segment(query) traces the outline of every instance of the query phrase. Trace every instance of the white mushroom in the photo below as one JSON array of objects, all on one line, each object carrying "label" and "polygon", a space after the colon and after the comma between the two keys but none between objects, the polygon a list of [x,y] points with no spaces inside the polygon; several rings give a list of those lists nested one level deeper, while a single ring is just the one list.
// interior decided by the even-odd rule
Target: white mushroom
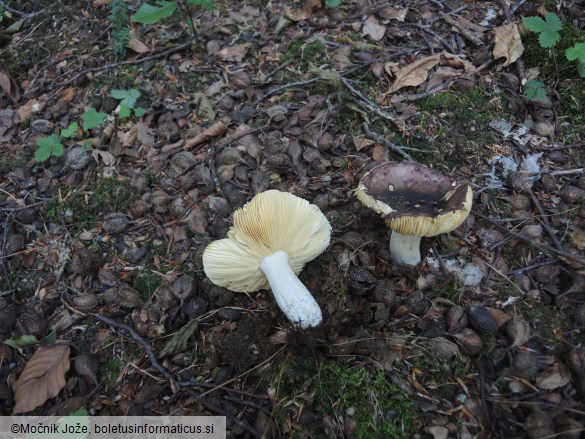
[{"label": "white mushroom", "polygon": [[272,190],[257,195],[246,205],[234,212],[233,225],[228,232],[228,238],[213,242],[204,250],[203,263],[206,275],[214,283],[236,292],[253,292],[270,287],[278,305],[285,315],[294,323],[303,328],[319,325],[322,319],[321,310],[312,295],[297,277],[306,262],[311,261],[326,249],[330,241],[331,227],[320,209],[303,199],[288,193]]},{"label": "white mushroom", "polygon": [[454,186],[447,177],[437,171],[414,162],[406,162],[400,163],[388,162],[374,168],[363,176],[356,190],[357,198],[365,205],[381,215],[385,220],[388,228],[392,230],[390,241],[390,254],[395,262],[413,266],[417,265],[421,262],[420,247],[421,237],[429,237],[449,232],[460,226],[469,214],[472,204],[472,191],[468,185]]}]

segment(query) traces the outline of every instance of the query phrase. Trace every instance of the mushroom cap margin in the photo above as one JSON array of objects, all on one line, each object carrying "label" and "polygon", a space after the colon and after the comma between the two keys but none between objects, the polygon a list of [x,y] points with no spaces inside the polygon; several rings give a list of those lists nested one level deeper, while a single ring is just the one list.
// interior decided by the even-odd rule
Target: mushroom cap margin
[{"label": "mushroom cap margin", "polygon": [[228,232],[228,237],[211,243],[205,250],[203,256],[204,269],[208,278],[215,284],[237,292],[251,292],[269,288],[268,281],[259,267],[263,258],[277,251],[285,251],[289,256],[289,265],[297,276],[303,268],[305,263],[315,258],[325,250],[330,242],[331,226],[318,207],[301,198],[286,192],[270,190],[257,195],[249,202],[234,213],[234,223]]},{"label": "mushroom cap margin", "polygon": [[[448,191],[440,200],[450,207],[437,215],[421,214],[410,214],[410,212],[401,212],[399,208],[394,209],[388,204],[370,195],[364,182],[369,175],[388,166],[399,166],[404,164],[409,173],[425,168],[428,178],[429,172],[435,178],[439,178],[442,187],[446,184],[440,179],[445,178],[432,169],[416,163],[410,162],[401,163],[387,162],[376,167],[364,174],[355,191],[357,197],[360,202],[380,215],[384,218],[388,228],[404,235],[429,237],[452,231],[464,222],[471,210],[473,197],[470,185],[460,185]],[[448,203],[451,197],[457,201]],[[400,173],[405,173],[403,168]]]}]

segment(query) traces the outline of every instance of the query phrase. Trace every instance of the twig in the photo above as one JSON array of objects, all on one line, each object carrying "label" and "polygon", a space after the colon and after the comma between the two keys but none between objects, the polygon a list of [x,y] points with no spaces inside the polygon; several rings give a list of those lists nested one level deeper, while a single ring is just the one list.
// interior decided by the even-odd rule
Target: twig
[{"label": "twig", "polygon": [[512,275],[521,274],[525,272],[540,268],[541,267],[554,264],[558,262],[555,260],[548,260],[550,261],[546,261],[539,263],[538,263],[531,265],[518,269],[507,272],[506,275]]},{"label": "twig", "polygon": [[299,81],[285,84],[275,89],[268,92],[264,95],[256,100],[256,101],[252,103],[251,107],[256,107],[259,103],[271,96],[284,90],[291,87],[300,86],[310,84],[321,79],[317,77],[307,80],[303,81]]},{"label": "twig", "polygon": [[449,52],[454,54],[457,53],[457,50],[443,38],[435,32],[432,30],[416,23],[403,23],[409,25],[429,34],[438,40]]},{"label": "twig", "polygon": [[408,153],[404,152],[401,148],[380,135],[371,131],[370,130],[367,123],[363,122],[363,128],[365,133],[367,137],[380,143],[384,144],[391,150],[397,153],[407,160],[410,161],[415,161]]},{"label": "twig", "polygon": [[585,263],[577,256],[573,254],[558,249],[545,244],[535,242],[534,239],[528,236],[518,233],[512,231],[503,226],[489,217],[482,214],[474,210],[472,212],[473,215],[478,217],[483,220],[488,222],[493,225],[500,230],[524,241],[537,248],[542,251],[548,251],[562,256],[567,259],[569,259],[576,264],[585,266]]},{"label": "twig", "polygon": [[59,84],[57,90],[51,93],[46,100],[46,104],[50,101],[64,88],[78,80],[81,77],[87,74],[121,66],[139,64],[144,62],[162,58],[189,47],[193,44],[193,39],[187,42],[150,56],[130,60],[126,60],[113,63],[103,64],[99,66],[89,68],[81,71],[65,82]]},{"label": "twig", "polygon": [[98,314],[89,314],[102,322],[120,331],[128,333],[131,337],[133,339],[143,346],[145,350],[153,368],[155,369],[168,380],[172,378],[171,373],[163,366],[158,362],[150,344],[143,339],[134,329],[127,325],[120,323]]},{"label": "twig", "polygon": [[3,234],[2,247],[0,251],[1,261],[2,268],[4,276],[5,281],[8,287],[8,290],[13,290],[13,286],[7,269],[7,263],[4,257],[6,249],[7,243],[7,235],[9,222],[13,212],[9,212],[4,222],[4,230]]},{"label": "twig", "polygon": [[566,175],[581,174],[585,172],[585,168],[579,168],[575,169],[565,170],[554,171],[549,174],[549,175],[553,176]]},{"label": "twig", "polygon": [[354,88],[346,78],[341,77],[341,81],[348,90],[362,101],[362,105],[380,117],[384,119],[392,122],[396,125],[398,118],[393,116],[386,112],[381,109],[380,107],[365,96],[358,90]]},{"label": "twig", "polygon": [[11,7],[7,5],[2,1],[0,1],[0,6],[5,10],[13,14],[18,15],[23,19],[29,19],[41,14],[45,12],[44,8],[43,10],[32,13],[28,13],[22,12]]},{"label": "twig", "polygon": [[531,148],[535,149],[535,150],[548,152],[563,150],[573,148],[578,148],[585,147],[585,142],[580,142],[578,143],[570,144],[551,147],[547,147],[537,146]]},{"label": "twig", "polygon": [[468,29],[460,23],[444,13],[440,13],[441,17],[450,25],[454,27],[470,42],[477,47],[481,47],[484,43],[481,38],[480,38],[472,31]]},{"label": "twig", "polygon": [[564,250],[562,244],[558,238],[554,233],[550,224],[547,216],[540,202],[534,193],[532,189],[528,189],[528,193],[530,196],[533,203],[536,207],[540,215],[541,219],[541,224],[547,233],[551,238],[556,248],[562,251]]}]

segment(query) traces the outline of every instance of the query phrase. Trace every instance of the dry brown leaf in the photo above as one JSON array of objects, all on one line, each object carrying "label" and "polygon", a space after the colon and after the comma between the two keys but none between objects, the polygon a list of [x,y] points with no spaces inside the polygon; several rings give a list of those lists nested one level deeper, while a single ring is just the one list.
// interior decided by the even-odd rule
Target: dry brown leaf
[{"label": "dry brown leaf", "polygon": [[384,36],[386,30],[385,26],[380,24],[376,17],[372,15],[368,17],[368,18],[365,22],[364,27],[362,33],[365,36],[369,36],[372,40],[376,41],[380,41]]},{"label": "dry brown leaf", "polygon": [[388,155],[388,150],[386,147],[379,144],[376,144],[373,149],[372,152],[372,157],[375,162],[380,163],[384,163],[388,161],[389,160]]},{"label": "dry brown leaf", "polygon": [[217,121],[204,131],[200,133],[193,138],[186,141],[184,148],[189,149],[202,143],[210,139],[211,138],[219,136],[225,132],[226,128],[225,124],[221,121]]},{"label": "dry brown leaf", "polygon": [[370,146],[375,143],[373,140],[360,138],[356,136],[353,136],[353,142],[356,149],[358,151],[367,147]]},{"label": "dry brown leaf", "polygon": [[78,88],[74,87],[71,87],[64,90],[57,95],[58,99],[62,99],[66,101],[70,102],[74,99],[78,92]]},{"label": "dry brown leaf", "polygon": [[216,57],[220,59],[230,61],[241,62],[246,54],[247,50],[252,45],[249,43],[245,43],[243,44],[239,44],[231,47],[227,47],[222,49],[218,52],[217,51]]},{"label": "dry brown leaf", "polygon": [[306,20],[312,15],[314,8],[321,8],[321,0],[308,0],[306,4],[302,8],[298,9],[291,9],[288,5],[284,7],[284,16],[289,19],[296,22]]},{"label": "dry brown leaf", "polygon": [[512,319],[512,316],[498,309],[490,307],[485,307],[486,309],[490,314],[496,323],[498,327],[500,327]]},{"label": "dry brown leaf", "polygon": [[15,80],[10,77],[7,70],[4,66],[0,64],[0,87],[6,94],[15,104],[20,99],[19,88]]},{"label": "dry brown leaf", "polygon": [[95,8],[108,5],[111,3],[111,0],[95,0],[92,2],[92,6]]},{"label": "dry brown leaf", "polygon": [[21,123],[28,121],[33,114],[41,111],[44,106],[35,100],[31,100],[24,104],[15,111],[18,113],[19,119]]},{"label": "dry brown leaf", "polygon": [[428,77],[428,71],[440,62],[441,54],[436,54],[422,58],[402,68],[396,72],[396,77],[392,87],[394,91],[396,91],[404,87],[421,85]]},{"label": "dry brown leaf", "polygon": [[502,66],[507,66],[516,61],[524,52],[524,47],[522,44],[520,34],[518,30],[518,25],[514,23],[509,23],[509,24],[498,27],[494,29],[495,39],[495,45],[493,51],[494,59],[505,58],[506,60]]},{"label": "dry brown leaf", "polygon": [[446,52],[443,53],[442,65],[446,65],[453,68],[466,70],[464,72],[470,73],[475,71],[476,69],[474,65],[462,59],[457,55]]},{"label": "dry brown leaf", "polygon": [[126,45],[126,47],[133,51],[137,53],[143,53],[150,52],[151,50],[148,46],[137,37],[135,31],[131,31],[130,35],[130,39]]},{"label": "dry brown leaf", "polygon": [[392,20],[392,19],[404,22],[407,13],[409,8],[399,8],[388,7],[383,9],[380,13],[381,17],[385,20]]},{"label": "dry brown leaf", "polygon": [[537,377],[535,382],[536,386],[542,389],[548,390],[552,390],[565,385],[569,383],[571,378],[571,374],[567,366],[561,363],[555,363],[552,367],[544,371]]},{"label": "dry brown leaf", "polygon": [[67,345],[64,346],[39,347],[28,362],[17,381],[13,385],[15,405],[13,412],[14,414],[30,412],[44,403],[50,398],[56,397],[66,384],[65,373],[69,370],[70,366],[69,356],[71,348]]}]

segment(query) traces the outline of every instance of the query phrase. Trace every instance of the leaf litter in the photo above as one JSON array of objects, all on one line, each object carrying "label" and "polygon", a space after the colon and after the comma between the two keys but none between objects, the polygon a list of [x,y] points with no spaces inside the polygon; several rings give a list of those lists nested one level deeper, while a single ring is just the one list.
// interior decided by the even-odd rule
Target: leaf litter
[{"label": "leaf litter", "polygon": [[[194,15],[195,46],[178,44],[193,30],[186,22],[169,20],[136,29],[126,59],[114,61],[106,39],[96,41],[88,28],[69,25],[82,11],[108,29],[108,2],[94,2],[92,10],[81,4],[53,5],[55,25],[82,56],[57,43],[41,55],[20,38],[40,38],[53,43],[52,36],[35,33],[36,16],[26,19],[3,51],[18,60],[1,69],[0,183],[1,273],[0,322],[5,358],[15,358],[5,371],[18,374],[8,412],[49,411],[76,400],[94,413],[113,414],[137,411],[161,414],[185,410],[228,416],[230,435],[356,435],[391,429],[398,438],[418,434],[472,436],[487,431],[502,438],[535,433],[535,420],[554,403],[560,408],[546,418],[549,434],[584,429],[583,271],[582,245],[584,185],[582,175],[582,134],[571,132],[569,142],[555,135],[571,127],[566,115],[558,116],[558,99],[535,104],[522,97],[522,64],[526,41],[515,23],[536,5],[527,1],[506,12],[503,2],[454,6],[444,2],[412,1],[400,7],[366,7],[344,2],[334,8],[321,1],[224,6]],[[307,265],[300,276],[324,310],[324,324],[313,332],[299,333],[282,318],[269,292],[237,294],[211,284],[202,271],[201,256],[208,242],[226,237],[234,213],[256,193],[270,189],[292,192],[320,207],[333,227],[333,240],[326,253]],[[386,225],[357,204],[353,192],[358,180],[377,163],[402,160],[406,155],[471,185],[475,194],[472,215],[460,229],[436,239],[423,239],[424,263],[411,272],[390,263]],[[347,383],[383,377],[360,405],[342,406],[349,396],[325,385],[324,371],[342,371]],[[61,133],[76,122],[75,139],[62,138],[63,156],[50,155],[42,165],[34,160],[38,139]],[[374,414],[395,409],[396,401],[412,401],[399,408],[397,422]],[[116,114],[119,99],[147,110]],[[72,344],[34,347],[54,334]],[[391,399],[384,391],[391,383],[396,394]],[[89,39],[95,43],[91,50],[78,44]],[[566,11],[583,7],[570,1]],[[76,361],[69,369],[70,350]],[[24,392],[32,385],[41,392]]]}]

